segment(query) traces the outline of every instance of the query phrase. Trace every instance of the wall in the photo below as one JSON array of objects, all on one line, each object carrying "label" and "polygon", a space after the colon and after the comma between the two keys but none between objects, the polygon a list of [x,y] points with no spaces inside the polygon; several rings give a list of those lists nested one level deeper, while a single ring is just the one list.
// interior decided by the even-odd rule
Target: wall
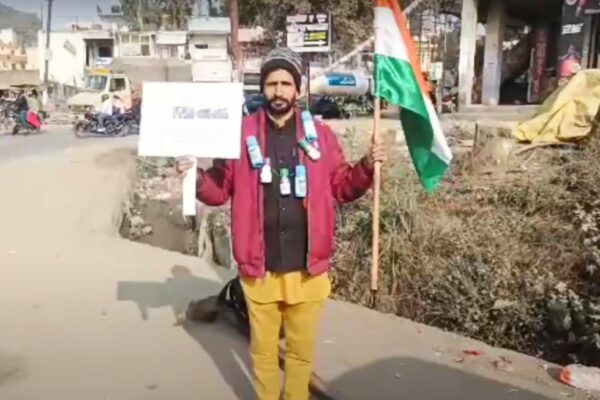
[{"label": "wall", "polygon": [[25,51],[22,47],[16,45],[10,44],[0,44],[0,70],[6,71],[17,70],[24,70],[26,66],[27,61]]},{"label": "wall", "polygon": [[[210,35],[190,34],[189,39],[189,46],[190,54],[193,60],[205,59],[218,60],[228,60],[227,47],[227,38],[224,34],[220,36],[216,35]],[[197,45],[206,45],[207,49],[201,49],[194,47]]]},{"label": "wall", "polygon": [[38,47],[27,47],[26,50],[27,61],[26,68],[28,70],[35,70],[39,69]]},{"label": "wall", "polygon": [[[51,32],[50,48],[51,56],[49,66],[49,80],[67,85],[80,85],[85,70],[86,56],[86,46],[81,32],[59,32]],[[38,32],[38,59],[40,66],[40,79],[43,80],[45,69],[44,57],[45,51],[45,36],[43,32]]]}]

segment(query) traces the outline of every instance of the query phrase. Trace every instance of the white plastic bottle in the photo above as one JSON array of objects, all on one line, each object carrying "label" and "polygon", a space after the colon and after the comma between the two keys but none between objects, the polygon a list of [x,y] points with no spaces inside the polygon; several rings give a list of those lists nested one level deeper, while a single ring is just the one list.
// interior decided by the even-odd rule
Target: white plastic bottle
[{"label": "white plastic bottle", "polygon": [[291,184],[289,176],[289,172],[287,168],[282,168],[280,172],[280,194],[283,196],[289,196],[291,193]]}]

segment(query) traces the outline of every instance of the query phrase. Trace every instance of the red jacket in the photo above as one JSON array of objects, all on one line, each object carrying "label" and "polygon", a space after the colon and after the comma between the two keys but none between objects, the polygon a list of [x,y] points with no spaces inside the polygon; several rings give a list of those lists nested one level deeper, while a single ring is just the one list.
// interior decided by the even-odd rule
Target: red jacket
[{"label": "red jacket", "polygon": [[[199,178],[197,188],[197,199],[210,206],[221,206],[231,199],[231,222],[233,253],[239,267],[240,274],[245,277],[256,278],[264,277],[265,271],[265,260],[263,226],[263,188],[259,178],[260,171],[251,167],[245,142],[248,136],[256,135],[265,155],[265,145],[264,128],[266,120],[266,113],[262,110],[243,118],[242,127],[242,150],[240,160],[225,160],[205,171],[199,171]],[[347,163],[336,136],[327,125],[315,120],[321,157],[318,161],[313,161],[300,152],[300,162],[306,165],[308,192],[304,203],[307,209],[308,231],[308,271],[312,276],[327,272],[334,247],[336,216],[336,203],[345,203],[360,198],[372,185],[373,169],[363,158],[355,167]],[[298,128],[299,140],[303,137],[303,130]],[[301,122],[297,111],[296,115],[298,127]]]}]

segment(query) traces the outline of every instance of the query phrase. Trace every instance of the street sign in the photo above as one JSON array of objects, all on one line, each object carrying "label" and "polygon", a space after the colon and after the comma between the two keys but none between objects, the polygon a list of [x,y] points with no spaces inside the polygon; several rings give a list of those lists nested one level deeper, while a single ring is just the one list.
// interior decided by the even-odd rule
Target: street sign
[{"label": "street sign", "polygon": [[435,63],[431,63],[429,73],[429,79],[432,81],[438,81],[442,80],[443,74],[443,63],[441,62],[433,62]]},{"label": "street sign", "polygon": [[328,13],[313,13],[309,14],[303,14],[288,16],[286,20],[287,24],[287,47],[299,53],[314,52],[328,52],[331,48],[331,15]]}]

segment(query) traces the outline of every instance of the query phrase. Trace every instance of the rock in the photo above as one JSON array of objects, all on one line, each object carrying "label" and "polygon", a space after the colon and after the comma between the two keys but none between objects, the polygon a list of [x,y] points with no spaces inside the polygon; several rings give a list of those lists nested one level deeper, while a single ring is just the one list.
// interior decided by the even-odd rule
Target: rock
[{"label": "rock", "polygon": [[515,303],[514,301],[503,300],[499,299],[497,300],[496,300],[492,308],[494,310],[500,310],[511,307],[516,304]]},{"label": "rock", "polygon": [[142,233],[140,229],[138,228],[131,228],[129,232],[129,238],[132,240],[136,240],[142,237]]},{"label": "rock", "polygon": [[155,198],[157,200],[164,201],[168,200],[172,198],[172,194],[168,192],[164,192],[156,195]]},{"label": "rock", "polygon": [[565,332],[570,330],[572,326],[572,319],[568,304],[565,300],[553,300],[548,303],[548,314],[550,321],[552,327],[555,332]]},{"label": "rock", "polygon": [[145,235],[150,235],[153,231],[153,230],[152,226],[148,225],[147,225],[143,227],[141,231],[142,235],[147,236]]},{"label": "rock", "polygon": [[563,282],[559,282],[555,287],[555,290],[560,293],[566,293],[567,289],[568,289],[567,284]]},{"label": "rock", "polygon": [[134,228],[141,228],[145,223],[144,219],[140,216],[135,215],[130,218],[130,225],[133,231]]}]

